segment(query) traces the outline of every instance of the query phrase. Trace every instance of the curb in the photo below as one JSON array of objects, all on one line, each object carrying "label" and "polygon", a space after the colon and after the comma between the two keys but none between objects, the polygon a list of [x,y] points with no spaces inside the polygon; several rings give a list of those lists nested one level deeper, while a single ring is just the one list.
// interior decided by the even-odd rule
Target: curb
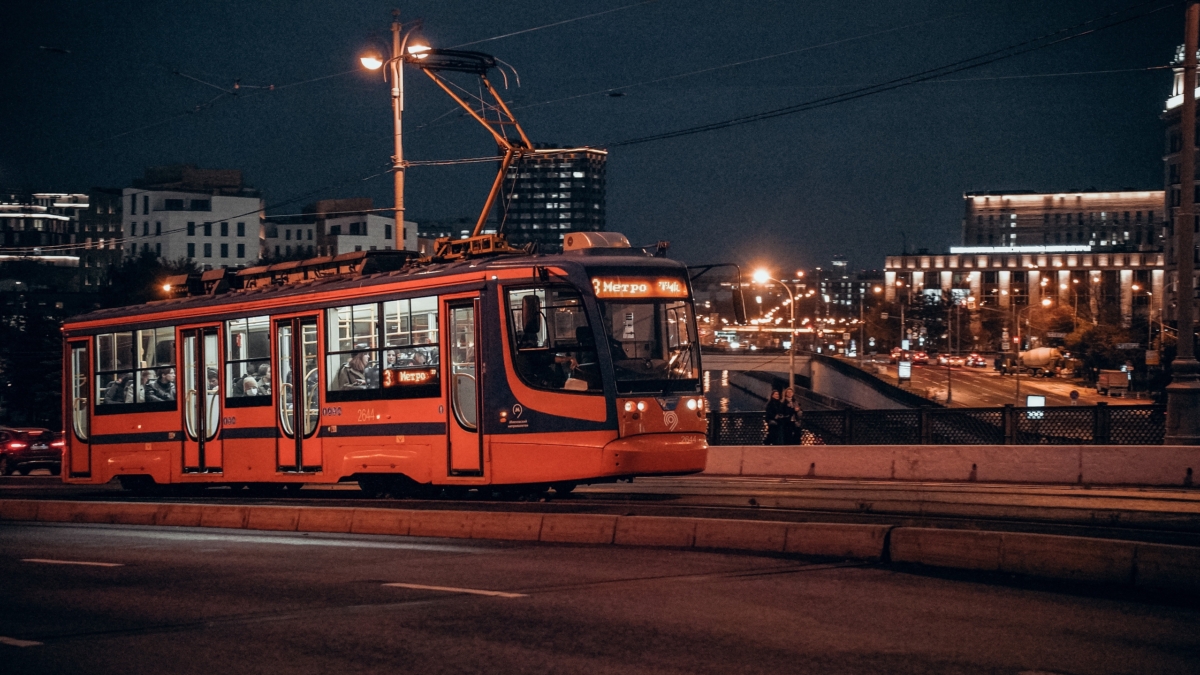
[{"label": "curb", "polygon": [[917,564],[933,567],[1016,574],[1047,579],[1091,582],[1200,595],[1200,547],[1193,547],[1053,535],[833,523],[802,523],[677,517],[515,513],[328,507],[255,506],[20,500],[0,500],[0,521],[21,521],[142,525],[409,536],[629,546],[649,546],[779,553]]}]

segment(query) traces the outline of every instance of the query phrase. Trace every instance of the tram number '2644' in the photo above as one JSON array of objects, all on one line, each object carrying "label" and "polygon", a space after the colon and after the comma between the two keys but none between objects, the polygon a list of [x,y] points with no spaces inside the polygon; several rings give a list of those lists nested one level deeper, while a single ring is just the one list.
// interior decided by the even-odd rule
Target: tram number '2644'
[{"label": "tram number '2644'", "polygon": [[321,411],[322,416],[342,416],[342,411],[341,407],[324,407]]},{"label": "tram number '2644'", "polygon": [[372,421],[376,419],[376,414],[373,408],[357,409],[357,421],[360,422]]}]

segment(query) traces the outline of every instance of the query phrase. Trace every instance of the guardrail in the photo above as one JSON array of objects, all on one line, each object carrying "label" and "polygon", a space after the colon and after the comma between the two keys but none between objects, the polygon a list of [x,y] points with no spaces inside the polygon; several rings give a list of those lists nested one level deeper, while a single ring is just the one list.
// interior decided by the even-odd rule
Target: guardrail
[{"label": "guardrail", "polygon": [[[1162,445],[1165,433],[1165,405],[1111,406],[1103,403],[1092,406],[1042,407],[1034,408],[1006,405],[1002,408],[926,408],[914,409],[806,411],[803,415],[800,445],[1046,445]],[[767,436],[767,426],[762,412],[712,412],[709,416],[708,440],[711,445],[763,445]]]}]

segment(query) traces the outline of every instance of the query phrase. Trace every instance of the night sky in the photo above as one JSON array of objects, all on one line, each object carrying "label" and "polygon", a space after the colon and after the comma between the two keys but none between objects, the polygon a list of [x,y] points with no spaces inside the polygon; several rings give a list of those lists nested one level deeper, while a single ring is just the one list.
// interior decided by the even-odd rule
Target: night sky
[{"label": "night sky", "polygon": [[[1134,21],[1013,58],[867,98],[732,128],[637,145],[617,145],[622,141],[776,109],[933,68],[1015,44],[1136,5],[1119,19],[1169,4],[1136,0],[828,2],[664,0],[465,2],[420,0],[400,6],[402,21],[423,20],[419,35],[434,47],[453,47],[562,21],[567,23],[462,47],[492,53],[518,70],[504,94],[534,142],[609,146],[607,224],[640,245],[671,239],[672,256],[690,263],[729,261],[786,267],[826,265],[834,255],[847,255],[854,267],[877,268],[903,244],[939,249],[958,242],[964,190],[1162,189],[1162,108],[1171,84],[1170,62],[1183,34],[1183,2]],[[271,214],[296,213],[304,203],[327,197],[372,196],[380,207],[392,203],[389,166],[391,127],[388,90],[380,75],[359,69],[357,56],[373,37],[387,39],[392,3],[260,0],[256,2],[8,2],[0,17],[0,76],[5,102],[0,108],[0,186],[50,191],[126,186],[148,166],[176,163],[243,170],[247,183],[262,190]],[[410,160],[467,158],[495,154],[490,137],[419,71],[406,74],[405,155]],[[477,215],[494,174],[495,164],[410,168],[406,201],[410,221]],[[238,96],[222,94],[240,79]]]}]

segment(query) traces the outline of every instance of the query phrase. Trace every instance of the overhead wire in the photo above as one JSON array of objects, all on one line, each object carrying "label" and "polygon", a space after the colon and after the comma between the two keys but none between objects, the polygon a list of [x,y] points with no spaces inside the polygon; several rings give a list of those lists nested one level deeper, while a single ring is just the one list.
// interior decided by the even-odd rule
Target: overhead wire
[{"label": "overhead wire", "polygon": [[1175,0],[1141,13],[1097,26],[1093,25],[1123,14],[1154,4],[1160,0],[1148,0],[1079,23],[1062,29],[1001,48],[944,65],[852,90],[775,109],[662,133],[602,144],[607,147],[621,147],[674,138],[728,128],[838,104],[897,89],[963,71],[980,67],[1059,44],[1128,23],[1181,4],[1184,0]]},{"label": "overhead wire", "polygon": [[955,18],[966,13],[959,12],[860,35],[856,35],[827,42],[763,56],[740,60],[681,73],[615,86],[575,95],[517,106],[512,109],[525,109],[605,94],[684,78],[779,58],[805,52],[871,38],[903,30],[907,30],[930,23]]},{"label": "overhead wire", "polygon": [[470,42],[462,43],[449,48],[456,49],[524,34],[571,23],[637,7],[659,1],[657,0],[644,0],[644,1],[568,19],[547,24]]}]

